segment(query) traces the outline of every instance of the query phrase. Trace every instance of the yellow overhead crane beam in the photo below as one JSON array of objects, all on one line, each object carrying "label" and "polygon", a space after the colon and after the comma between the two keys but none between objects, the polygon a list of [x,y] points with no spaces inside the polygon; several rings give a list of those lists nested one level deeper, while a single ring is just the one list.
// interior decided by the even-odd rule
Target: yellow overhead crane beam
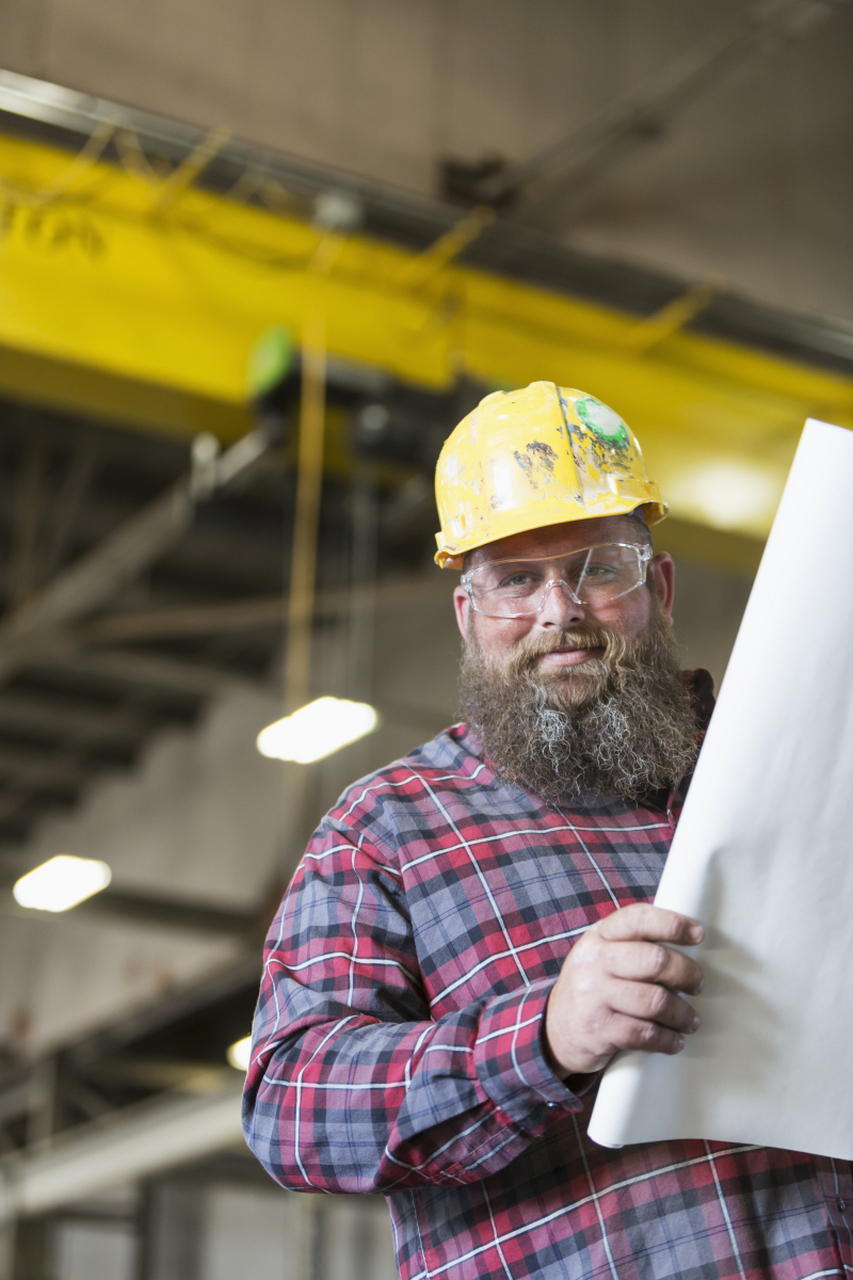
[{"label": "yellow overhead crane beam", "polygon": [[618,409],[641,438],[651,470],[678,516],[758,538],[766,533],[804,419],[812,414],[853,428],[853,379],[680,330],[706,296],[702,286],[648,321],[454,263],[454,252],[477,232],[471,220],[422,256],[354,233],[343,236],[321,286],[309,267],[325,232],[284,212],[267,211],[192,187],[193,165],[164,178],[124,141],[125,169],[97,160],[98,139],[75,161],[56,148],[0,136],[0,391],[140,425],[190,433],[205,428],[230,438],[247,428],[246,369],[257,337],[273,325],[285,325],[299,343],[320,287],[329,355],[381,368],[395,377],[433,389],[447,388],[463,373],[493,385],[513,386],[544,378],[591,391]]}]

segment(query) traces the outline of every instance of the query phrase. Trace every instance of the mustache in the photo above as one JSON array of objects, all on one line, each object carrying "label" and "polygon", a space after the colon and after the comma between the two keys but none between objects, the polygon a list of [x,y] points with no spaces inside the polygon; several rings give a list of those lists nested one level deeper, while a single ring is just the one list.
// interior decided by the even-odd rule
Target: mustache
[{"label": "mustache", "polygon": [[538,659],[542,656],[559,650],[570,649],[600,649],[604,651],[602,658],[605,662],[619,644],[613,633],[601,627],[584,627],[567,629],[540,636],[528,636],[519,641],[509,664],[509,670],[516,675],[526,674],[534,670]]}]

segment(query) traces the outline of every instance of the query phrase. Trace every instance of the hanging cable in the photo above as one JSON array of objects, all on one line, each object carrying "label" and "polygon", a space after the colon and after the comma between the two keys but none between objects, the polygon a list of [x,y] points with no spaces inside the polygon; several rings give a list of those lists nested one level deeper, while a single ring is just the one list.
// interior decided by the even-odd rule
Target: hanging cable
[{"label": "hanging cable", "polygon": [[66,169],[44,187],[34,191],[26,189],[4,177],[0,179],[0,189],[13,196],[18,202],[37,207],[62,198],[78,178],[93,168],[116,133],[116,126],[107,122],[101,122],[93,131]]},{"label": "hanging cable", "polygon": [[312,634],[316,580],[317,547],[322,486],[325,413],[326,348],[324,283],[341,244],[339,236],[329,233],[320,241],[308,270],[313,296],[309,303],[302,344],[302,374],[296,499],[295,504],[288,611],[288,628],[285,661],[285,703],[290,713],[305,703],[310,691]]},{"label": "hanging cable", "polygon": [[162,181],[154,207],[159,212],[173,202],[178,195],[192,184],[231,137],[230,131],[221,127],[211,129],[201,143]]}]

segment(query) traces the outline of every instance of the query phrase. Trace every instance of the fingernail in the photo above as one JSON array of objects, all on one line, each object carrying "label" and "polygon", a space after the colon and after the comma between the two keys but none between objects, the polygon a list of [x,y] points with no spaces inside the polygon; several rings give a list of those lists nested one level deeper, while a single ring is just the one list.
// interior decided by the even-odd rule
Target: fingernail
[{"label": "fingernail", "polygon": [[680,1052],[684,1048],[685,1044],[685,1040],[684,1036],[678,1035],[676,1043],[676,1052]]},{"label": "fingernail", "polygon": [[692,925],[689,930],[689,938],[692,943],[698,943],[702,941],[704,934],[703,926],[697,925]]},{"label": "fingernail", "polygon": [[690,1028],[690,1032],[695,1032],[700,1027],[701,1023],[701,1018],[697,1015],[695,1015]]},{"label": "fingernail", "polygon": [[695,995],[701,994],[704,988],[704,975],[699,980],[699,981],[694,990]]}]

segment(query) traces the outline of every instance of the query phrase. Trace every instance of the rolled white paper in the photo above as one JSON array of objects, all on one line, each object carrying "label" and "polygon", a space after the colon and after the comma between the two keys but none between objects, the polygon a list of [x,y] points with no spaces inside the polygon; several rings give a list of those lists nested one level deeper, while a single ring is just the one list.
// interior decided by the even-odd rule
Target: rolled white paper
[{"label": "rolled white paper", "polygon": [[847,1159],[853,1158],[853,828],[853,432],[810,418],[804,430],[737,639],[655,902],[697,918],[706,926],[706,941],[692,950],[705,968],[705,991],[692,999],[703,1025],[676,1057],[635,1052],[618,1055],[605,1073],[590,1123],[589,1137],[605,1147],[672,1139],[703,1139],[752,1143]]}]

